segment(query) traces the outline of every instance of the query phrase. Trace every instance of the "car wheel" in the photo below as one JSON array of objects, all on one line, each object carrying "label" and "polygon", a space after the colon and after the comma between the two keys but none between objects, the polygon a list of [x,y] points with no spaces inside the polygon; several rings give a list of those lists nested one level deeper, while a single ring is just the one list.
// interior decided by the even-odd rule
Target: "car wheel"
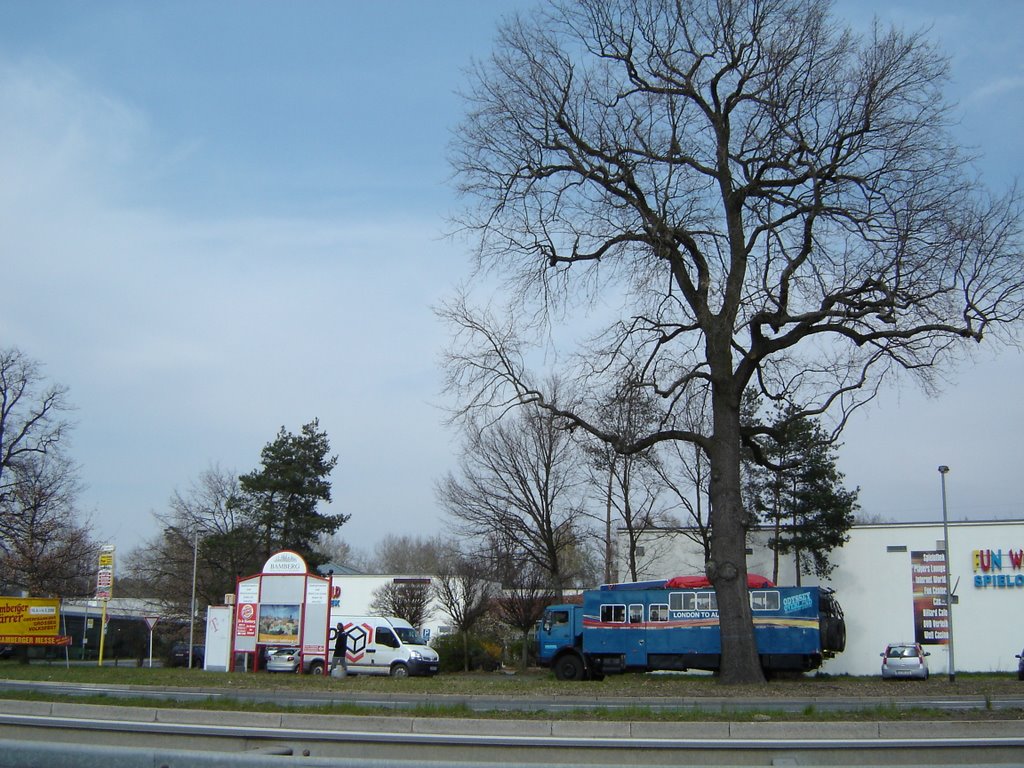
[{"label": "car wheel", "polygon": [[391,667],[390,676],[396,678],[405,678],[409,676],[409,672],[408,668],[405,664],[397,663]]}]

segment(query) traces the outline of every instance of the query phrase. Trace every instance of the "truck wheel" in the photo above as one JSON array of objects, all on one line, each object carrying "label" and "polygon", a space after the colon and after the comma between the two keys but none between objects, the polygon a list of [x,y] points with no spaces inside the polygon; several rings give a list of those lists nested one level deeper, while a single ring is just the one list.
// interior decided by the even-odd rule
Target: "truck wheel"
[{"label": "truck wheel", "polygon": [[324,668],[324,662],[321,660],[317,660],[312,662],[309,668],[309,673],[313,675],[322,675]]},{"label": "truck wheel", "polygon": [[556,679],[564,681],[579,681],[585,679],[585,667],[582,659],[575,655],[571,654],[566,654],[557,661],[554,668]]},{"label": "truck wheel", "polygon": [[409,676],[409,671],[407,665],[400,663],[392,665],[390,672],[390,676],[396,678],[405,678]]}]

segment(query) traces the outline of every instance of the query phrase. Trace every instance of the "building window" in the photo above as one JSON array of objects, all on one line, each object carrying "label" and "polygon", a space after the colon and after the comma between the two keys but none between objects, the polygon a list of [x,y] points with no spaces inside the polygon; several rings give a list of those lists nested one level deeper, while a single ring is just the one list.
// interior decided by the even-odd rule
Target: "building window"
[{"label": "building window", "polygon": [[889,553],[894,553],[907,552],[907,545],[890,545],[885,549]]}]

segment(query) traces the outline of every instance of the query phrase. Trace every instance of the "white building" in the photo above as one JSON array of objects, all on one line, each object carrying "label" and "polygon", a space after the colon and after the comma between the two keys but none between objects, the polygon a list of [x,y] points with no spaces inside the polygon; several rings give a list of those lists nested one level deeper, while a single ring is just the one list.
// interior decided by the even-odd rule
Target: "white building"
[{"label": "white building", "polygon": [[[850,540],[830,556],[836,570],[823,586],[832,587],[846,615],[847,650],[823,665],[822,673],[865,675],[879,674],[881,652],[889,642],[923,640],[932,675],[949,673],[948,647],[941,638],[946,631],[943,572],[944,531],[942,523],[897,523],[858,525],[850,529]],[[952,615],[954,664],[958,672],[1009,672],[1017,670],[1016,656],[1024,646],[1024,520],[948,523],[951,583],[955,594]],[[640,580],[703,573],[702,549],[680,531],[659,531],[642,540],[644,568]],[[773,552],[764,545],[766,534],[752,531],[748,546],[748,571],[770,577],[773,573]],[[778,584],[786,586],[796,584],[793,556],[781,558]],[[802,576],[803,585],[819,584],[813,577]]]}]

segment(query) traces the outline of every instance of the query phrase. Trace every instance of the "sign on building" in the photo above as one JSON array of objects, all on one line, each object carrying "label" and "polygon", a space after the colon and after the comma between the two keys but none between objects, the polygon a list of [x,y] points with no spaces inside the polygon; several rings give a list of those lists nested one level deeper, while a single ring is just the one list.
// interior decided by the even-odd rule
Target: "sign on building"
[{"label": "sign on building", "polygon": [[911,573],[912,577],[915,641],[923,645],[947,645],[949,638],[949,615],[946,600],[947,578],[945,552],[941,551],[911,551]]}]

